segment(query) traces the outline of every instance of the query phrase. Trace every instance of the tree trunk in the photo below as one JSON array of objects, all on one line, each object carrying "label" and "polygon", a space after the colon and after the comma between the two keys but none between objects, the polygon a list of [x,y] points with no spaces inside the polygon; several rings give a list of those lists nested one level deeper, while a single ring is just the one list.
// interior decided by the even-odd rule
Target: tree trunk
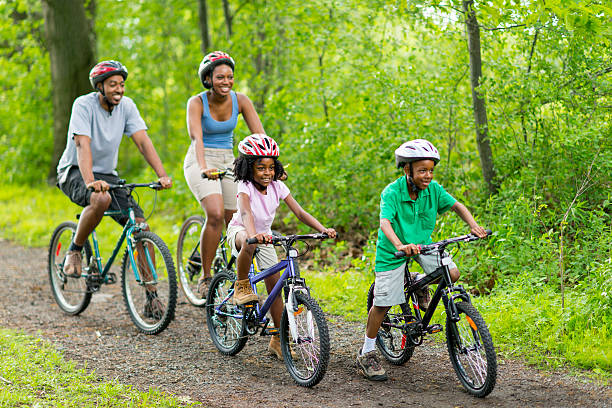
[{"label": "tree trunk", "polygon": [[223,0],[223,6],[224,14],[226,25],[228,35],[228,39],[231,39],[232,35],[232,23],[233,17],[230,6],[229,1],[230,0]]},{"label": "tree trunk", "polygon": [[42,4],[45,23],[46,40],[50,59],[53,109],[53,154],[47,179],[50,185],[56,182],[56,167],[66,145],[68,126],[73,102],[75,98],[92,90],[88,78],[89,72],[95,63],[95,38],[93,30],[93,23],[95,7],[95,0],[91,0],[87,6],[91,16],[91,20],[87,17],[84,2],[80,0],[44,0]]},{"label": "tree trunk", "polygon": [[199,0],[199,22],[202,40],[201,45],[202,54],[205,55],[211,51],[211,43],[209,31],[208,20],[208,9],[206,0]]},{"label": "tree trunk", "polygon": [[483,177],[487,185],[489,191],[494,195],[497,191],[497,186],[494,182],[495,172],[493,165],[492,153],[490,145],[488,124],[485,100],[479,93],[480,80],[482,76],[482,68],[479,26],[474,9],[473,0],[463,0],[463,7],[466,17],[466,24],[469,53],[471,84],[477,146],[481,162]]}]

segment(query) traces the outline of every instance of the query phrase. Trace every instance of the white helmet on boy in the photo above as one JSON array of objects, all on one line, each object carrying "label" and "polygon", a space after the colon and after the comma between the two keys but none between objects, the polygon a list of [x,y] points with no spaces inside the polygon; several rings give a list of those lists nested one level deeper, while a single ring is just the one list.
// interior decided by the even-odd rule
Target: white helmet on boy
[{"label": "white helmet on boy", "polygon": [[403,143],[400,147],[395,150],[395,159],[397,168],[402,168],[406,164],[415,161],[428,159],[433,160],[436,165],[440,160],[440,156],[438,151],[429,141],[422,139],[416,139]]}]

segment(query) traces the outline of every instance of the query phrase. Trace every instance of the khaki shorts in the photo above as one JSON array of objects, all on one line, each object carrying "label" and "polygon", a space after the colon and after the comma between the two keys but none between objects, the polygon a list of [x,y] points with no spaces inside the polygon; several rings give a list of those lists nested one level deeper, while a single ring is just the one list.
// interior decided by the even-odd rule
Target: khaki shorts
[{"label": "khaki shorts", "polygon": [[[223,196],[224,205],[224,209],[229,210],[237,210],[237,186],[232,175],[226,174],[222,180],[211,180],[202,178],[200,168],[195,155],[195,144],[191,143],[185,158],[183,168],[186,181],[192,193],[199,202],[204,198],[212,194],[219,194]],[[234,156],[231,149],[221,149],[205,148],[205,158],[207,166],[211,168],[217,168],[221,170],[233,167]]]},{"label": "khaki shorts", "polygon": [[[406,264],[404,263],[397,268],[389,271],[376,272],[374,295],[374,305],[383,307],[392,306],[405,303],[404,286],[404,272]],[[442,260],[437,254],[419,255],[413,258],[421,267],[426,275],[433,272],[442,265],[442,261],[449,266],[451,270],[457,267],[450,256],[445,252]]]},{"label": "khaki shorts", "polygon": [[[260,271],[275,265],[278,263],[278,258],[274,246],[270,244],[259,244],[258,247],[259,251],[255,254],[257,265]],[[230,225],[227,230],[227,241],[228,245],[231,250],[233,255],[237,257],[239,252],[235,247],[237,233],[241,231],[246,231],[243,226]]]}]

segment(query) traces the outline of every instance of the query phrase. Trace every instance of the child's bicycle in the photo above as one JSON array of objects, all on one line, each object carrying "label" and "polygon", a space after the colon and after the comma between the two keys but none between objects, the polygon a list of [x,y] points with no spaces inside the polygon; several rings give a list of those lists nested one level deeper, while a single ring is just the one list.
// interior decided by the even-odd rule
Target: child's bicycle
[{"label": "child's bicycle", "polygon": [[[284,271],[263,305],[254,302],[239,306],[232,304],[235,275],[224,271],[217,273],[212,280],[208,294],[206,308],[208,330],[215,345],[222,354],[235,355],[244,347],[250,335],[254,335],[261,330],[260,335],[272,335],[279,334],[282,353],[286,366],[293,380],[300,386],[313,387],[324,377],[329,359],[330,344],[327,323],[319,305],[310,295],[309,289],[300,275],[297,262],[298,252],[293,246],[297,241],[311,239],[326,239],[329,235],[322,233],[304,235],[272,236],[272,244],[283,247],[287,257],[277,264],[256,274],[252,265],[248,276],[255,293],[257,283],[278,272]],[[280,330],[269,326],[270,320],[265,316],[273,302],[281,293],[283,287],[285,304]],[[248,239],[247,244],[256,243],[256,239]]]},{"label": "child's bicycle", "polygon": [[[121,282],[123,297],[129,314],[133,322],[140,331],[147,334],[157,334],[164,330],[174,317],[177,295],[175,270],[171,254],[163,240],[151,231],[145,231],[146,224],[136,223],[133,207],[123,211],[107,211],[103,215],[127,215],[128,220],[107,263],[103,266],[95,229],[91,234],[93,249],[88,238],[83,247],[83,272],[80,278],[67,277],[63,270],[66,255],[78,225],[74,222],[63,222],[54,231],[50,242],[48,258],[48,271],[52,292],[59,307],[68,314],[77,315],[84,311],[90,303],[92,295],[100,290],[101,284],[115,284],[118,278],[110,269],[124,241],[128,244],[124,254],[121,269]],[[109,191],[120,188],[127,189],[130,195],[135,188],[146,187],[157,190],[161,189],[161,184],[157,182],[139,184],[133,183],[127,184],[122,179],[118,185],[109,185]]]},{"label": "child's bicycle", "polygon": [[[187,218],[183,223],[180,230],[177,243],[177,251],[176,255],[179,280],[179,285],[187,300],[193,305],[199,307],[204,307],[206,303],[206,299],[201,299],[197,291],[198,282],[202,269],[202,263],[200,249],[200,236],[205,223],[205,218],[200,215],[194,215]],[[230,259],[227,254],[226,238],[223,234],[211,267],[211,274],[212,276],[222,270],[231,270]],[[221,180],[228,173],[229,169],[217,172]]]},{"label": "child's bicycle", "polygon": [[[405,290],[406,303],[392,307],[387,313],[377,334],[376,343],[383,356],[391,363],[397,365],[403,364],[411,358],[415,347],[421,345],[425,335],[442,331],[442,325],[430,323],[441,298],[446,311],[446,335],[448,352],[455,371],[462,384],[470,394],[479,397],[484,397],[492,391],[496,382],[497,371],[496,352],[487,326],[480,314],[472,304],[469,295],[462,286],[453,284],[449,272],[448,257],[443,257],[444,250],[449,244],[479,240],[476,235],[469,234],[420,246],[420,254],[438,254],[442,265],[432,273],[417,280],[409,271],[407,263],[405,270]],[[426,312],[422,316],[416,293],[427,289],[427,285],[439,279],[439,283]],[[367,301],[368,311],[373,306],[374,282],[369,289]],[[399,258],[406,255],[401,251],[394,255]],[[491,234],[491,230],[487,230],[487,235]]]}]

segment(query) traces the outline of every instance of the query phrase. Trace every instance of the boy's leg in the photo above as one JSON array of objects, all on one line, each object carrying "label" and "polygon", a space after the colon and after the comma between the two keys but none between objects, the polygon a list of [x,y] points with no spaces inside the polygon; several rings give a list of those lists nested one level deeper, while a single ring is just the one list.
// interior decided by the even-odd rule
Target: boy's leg
[{"label": "boy's leg", "polygon": [[388,379],[385,371],[381,364],[380,358],[377,353],[375,346],[376,336],[389,307],[372,306],[368,314],[368,319],[366,329],[366,333],[363,346],[359,351],[356,360],[358,368],[367,379],[375,381],[383,381]]}]

